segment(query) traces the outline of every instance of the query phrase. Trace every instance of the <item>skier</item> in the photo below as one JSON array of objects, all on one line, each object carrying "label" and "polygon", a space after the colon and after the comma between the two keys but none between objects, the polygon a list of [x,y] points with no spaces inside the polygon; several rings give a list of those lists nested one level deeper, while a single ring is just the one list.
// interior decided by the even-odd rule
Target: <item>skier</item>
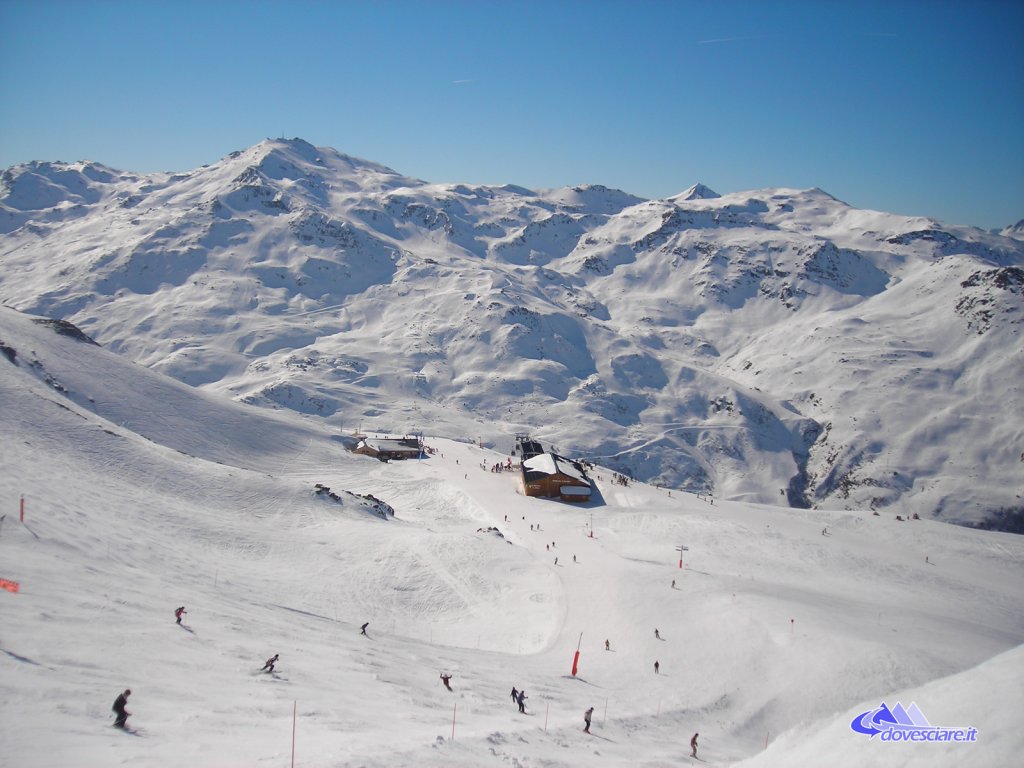
[{"label": "skier", "polygon": [[452,691],[452,689],[449,682],[452,676],[453,675],[447,674],[441,674],[440,677],[445,687],[450,691]]},{"label": "skier", "polygon": [[659,662],[656,660],[654,663],[654,670],[656,674],[659,674],[659,670],[660,666]]},{"label": "skier", "polygon": [[176,608],[175,613],[176,619],[176,623],[180,625],[182,620],[182,615],[187,613],[184,606]]},{"label": "skier", "polygon": [[654,633],[655,638],[660,640],[661,639],[659,631],[657,628],[655,628]]},{"label": "skier", "polygon": [[606,651],[610,651],[610,642],[607,638],[605,641],[605,649]]},{"label": "skier", "polygon": [[131,694],[131,689],[125,689],[123,693],[119,694],[112,706],[112,709],[117,715],[115,722],[115,727],[124,728],[127,720],[131,713],[126,710],[127,699]]},{"label": "skier", "polygon": [[576,555],[574,553],[573,558],[573,562],[576,563],[577,561]]},{"label": "skier", "polygon": [[514,685],[511,691],[511,697],[514,703],[518,703],[518,692],[515,686]]},{"label": "skier", "polygon": [[272,673],[274,671],[274,667],[276,663],[279,658],[279,654],[275,654],[275,655],[268,659],[265,663],[261,671],[267,671]]},{"label": "skier", "polygon": [[366,629],[368,626],[368,621],[361,626],[361,633],[362,635],[366,635]]},{"label": "skier", "polygon": [[590,733],[590,729],[592,716],[594,709],[592,706],[584,714],[585,723],[584,732]]},{"label": "skier", "polygon": [[676,581],[673,579],[671,583],[671,588],[675,589],[676,587]]},{"label": "skier", "polygon": [[524,690],[521,690],[518,695],[517,701],[520,713],[525,713],[525,701],[528,697],[526,695]]},{"label": "skier", "polygon": [[693,757],[697,757],[697,739],[700,733],[695,733],[692,737],[690,741],[691,751],[692,749],[691,756]]},{"label": "skier", "polygon": [[558,566],[558,558],[557,555],[554,561],[554,565]]}]

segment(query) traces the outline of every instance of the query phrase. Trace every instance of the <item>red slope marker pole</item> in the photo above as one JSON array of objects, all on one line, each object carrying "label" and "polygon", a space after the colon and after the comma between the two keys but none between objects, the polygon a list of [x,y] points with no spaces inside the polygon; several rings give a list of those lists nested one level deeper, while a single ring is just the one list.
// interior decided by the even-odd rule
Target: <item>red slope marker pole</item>
[{"label": "red slope marker pole", "polygon": [[574,678],[577,674],[578,668],[578,663],[580,655],[580,650],[582,638],[582,631],[580,637],[577,648],[575,652],[571,673]]},{"label": "red slope marker pole", "polygon": [[291,768],[294,768],[295,762],[295,743],[296,729],[297,707],[297,700],[293,702],[293,725],[292,740],[291,763]]},{"label": "red slope marker pole", "polygon": [[20,522],[24,523],[25,505],[25,501],[23,495],[20,500]]}]

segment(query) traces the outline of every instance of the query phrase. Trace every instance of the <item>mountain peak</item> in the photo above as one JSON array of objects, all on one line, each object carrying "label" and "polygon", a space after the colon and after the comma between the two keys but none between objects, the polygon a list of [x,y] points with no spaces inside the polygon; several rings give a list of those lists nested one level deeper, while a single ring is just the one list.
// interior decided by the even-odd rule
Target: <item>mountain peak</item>
[{"label": "mountain peak", "polygon": [[999,233],[1004,236],[1020,240],[1024,240],[1024,219],[1022,219],[1015,224],[1005,228]]},{"label": "mountain peak", "polygon": [[675,196],[669,198],[669,200],[676,202],[701,199],[712,199],[722,197],[718,193],[701,183],[696,183],[683,192]]},{"label": "mountain peak", "polygon": [[348,173],[374,173],[389,176],[401,176],[397,171],[378,163],[342,153],[330,147],[318,147],[299,137],[291,138],[268,138],[245,150],[231,152],[229,159],[244,158],[271,178],[295,178],[310,171],[331,169]]}]

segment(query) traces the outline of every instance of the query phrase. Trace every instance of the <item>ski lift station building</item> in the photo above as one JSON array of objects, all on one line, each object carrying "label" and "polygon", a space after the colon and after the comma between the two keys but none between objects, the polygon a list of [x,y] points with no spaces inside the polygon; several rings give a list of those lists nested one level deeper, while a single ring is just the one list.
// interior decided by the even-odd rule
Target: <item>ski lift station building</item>
[{"label": "ski lift station building", "polygon": [[542,453],[523,460],[521,464],[524,492],[528,496],[555,498],[572,502],[587,502],[591,496],[591,481],[581,464],[553,453]]},{"label": "ski lift station building", "polygon": [[407,459],[414,459],[419,457],[421,448],[418,438],[413,437],[393,438],[376,438],[368,437],[361,440],[353,450],[354,453],[373,456],[382,460]]}]

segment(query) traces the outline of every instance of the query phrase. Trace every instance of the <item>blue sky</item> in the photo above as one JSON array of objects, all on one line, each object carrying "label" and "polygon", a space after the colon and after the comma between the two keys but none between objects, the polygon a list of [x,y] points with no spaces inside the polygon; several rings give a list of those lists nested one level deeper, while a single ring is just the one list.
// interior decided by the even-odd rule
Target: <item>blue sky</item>
[{"label": "blue sky", "polygon": [[1024,218],[1024,3],[1013,0],[812,2],[301,2],[0,0],[0,168],[31,160],[94,160],[126,171],[188,170],[272,136],[294,136],[390,166],[401,173],[435,182],[512,183],[535,188],[596,182],[650,198],[670,196],[699,181],[723,193],[768,187],[819,187],[852,205],[986,227],[1002,227]]}]

